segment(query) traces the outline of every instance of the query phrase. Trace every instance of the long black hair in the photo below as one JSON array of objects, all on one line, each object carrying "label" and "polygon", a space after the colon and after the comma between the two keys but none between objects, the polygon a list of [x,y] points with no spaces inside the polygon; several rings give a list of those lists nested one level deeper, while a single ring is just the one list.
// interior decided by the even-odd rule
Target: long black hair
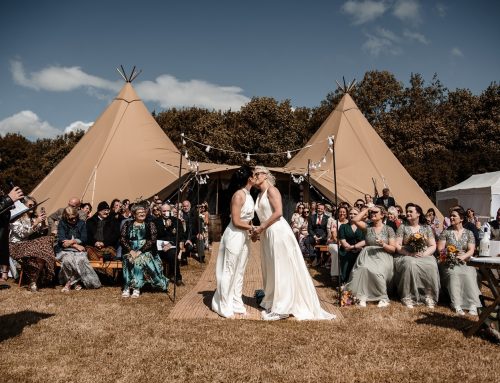
[{"label": "long black hair", "polygon": [[221,220],[223,229],[229,224],[230,218],[230,212],[231,200],[234,193],[245,186],[247,185],[248,179],[253,176],[253,170],[249,165],[244,165],[233,173],[228,188],[224,193],[221,205]]}]

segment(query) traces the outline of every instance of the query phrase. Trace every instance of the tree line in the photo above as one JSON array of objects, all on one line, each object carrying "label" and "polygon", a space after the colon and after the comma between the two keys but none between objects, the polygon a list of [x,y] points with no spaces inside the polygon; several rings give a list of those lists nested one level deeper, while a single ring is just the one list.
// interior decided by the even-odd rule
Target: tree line
[{"label": "tree line", "polygon": [[[494,81],[478,96],[467,89],[448,90],[439,80],[436,74],[427,84],[420,74],[412,74],[407,85],[396,79],[394,75],[386,71],[369,71],[350,93],[360,110],[403,165],[431,199],[435,200],[435,192],[464,180],[473,174],[500,170],[500,85]],[[341,90],[337,89],[328,94],[319,106],[313,108],[303,107],[292,108],[290,100],[278,101],[269,97],[255,97],[238,111],[217,111],[194,107],[188,108],[173,108],[153,114],[157,122],[177,147],[181,146],[181,136],[183,132],[192,139],[224,150],[205,151],[203,146],[189,145],[190,157],[200,161],[233,164],[241,164],[244,158],[233,152],[254,153],[284,152],[304,146],[310,138],[337,105],[343,95]],[[1,166],[4,180],[11,177],[26,190],[32,190],[72,148],[82,136],[82,131],[63,135],[53,139],[43,139],[32,142],[17,134],[8,134],[0,139]],[[288,160],[286,155],[268,155],[251,160],[269,166],[284,166]]]}]

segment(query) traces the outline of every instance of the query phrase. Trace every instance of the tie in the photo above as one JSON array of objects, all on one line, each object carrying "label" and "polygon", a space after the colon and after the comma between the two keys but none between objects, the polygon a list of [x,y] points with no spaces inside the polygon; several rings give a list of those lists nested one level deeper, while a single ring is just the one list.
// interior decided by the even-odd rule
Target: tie
[{"label": "tie", "polygon": [[317,224],[320,225],[321,223],[321,215],[318,215],[318,219]]}]

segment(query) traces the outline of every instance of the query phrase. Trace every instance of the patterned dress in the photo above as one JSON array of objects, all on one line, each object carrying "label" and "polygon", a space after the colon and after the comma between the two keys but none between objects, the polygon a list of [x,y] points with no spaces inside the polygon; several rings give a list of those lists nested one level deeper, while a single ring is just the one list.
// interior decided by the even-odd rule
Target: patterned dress
[{"label": "patterned dress", "polygon": [[[478,307],[482,307],[479,299],[480,291],[478,286],[476,268],[465,265],[455,265],[451,268],[445,264],[440,264],[441,275],[443,284],[449,292],[452,307],[459,307],[468,309],[472,309]],[[475,245],[475,239],[473,234],[470,230],[464,229],[460,238],[457,240],[455,236],[455,231],[450,228],[442,232],[438,241],[446,241],[446,246],[451,245],[455,246],[458,250],[466,252],[469,244]]]},{"label": "patterned dress", "polygon": [[[395,271],[394,281],[397,288],[398,294],[401,299],[410,298],[416,303],[420,303],[424,302],[426,296],[431,297],[436,303],[438,299],[440,286],[439,273],[436,259],[433,255],[422,257],[415,257],[404,255],[398,255],[394,257],[394,273]],[[402,245],[406,246],[411,235],[413,234],[411,226],[403,224],[397,229],[396,238],[402,238]],[[426,238],[432,238],[434,235],[429,225],[420,225],[417,232],[421,234]]]},{"label": "patterned dress", "polygon": [[[124,290],[131,289],[129,288],[140,290],[147,282],[153,287],[166,291],[168,286],[168,280],[163,274],[162,263],[160,257],[156,254],[155,249],[157,236],[156,225],[152,222],[145,222],[138,224],[133,221],[126,221],[122,229],[120,242],[123,248],[123,268]],[[142,252],[134,259],[131,257],[130,252],[132,250]]]},{"label": "patterned dress", "polygon": [[388,287],[392,286],[393,274],[393,256],[385,251],[381,246],[376,243],[377,239],[381,239],[384,243],[388,244],[390,239],[395,239],[395,234],[393,229],[384,225],[380,233],[376,233],[373,227],[367,227],[365,238],[366,246],[360,253],[352,270],[350,279],[347,288],[359,299],[370,301],[388,300]]}]

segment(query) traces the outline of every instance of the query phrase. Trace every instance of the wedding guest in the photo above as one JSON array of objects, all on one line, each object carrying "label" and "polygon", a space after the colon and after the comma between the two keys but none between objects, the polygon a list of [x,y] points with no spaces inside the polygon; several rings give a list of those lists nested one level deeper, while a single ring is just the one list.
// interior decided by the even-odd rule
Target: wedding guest
[{"label": "wedding guest", "polygon": [[86,221],[87,237],[88,237],[86,249],[90,260],[111,260],[116,258],[116,248],[117,248],[120,235],[120,229],[116,220],[110,217],[110,207],[106,201],[101,201],[98,205],[96,214]]},{"label": "wedding guest", "polygon": [[[442,254],[440,258],[444,260],[439,264],[443,283],[450,296],[452,309],[459,315],[464,315],[464,308],[469,311],[470,315],[478,316],[477,308],[482,306],[479,299],[480,291],[477,282],[477,273],[475,268],[465,264],[471,258],[474,253],[475,247],[475,240],[472,232],[463,227],[463,223],[466,219],[466,213],[462,207],[456,207],[451,209],[449,218],[452,226],[442,232],[439,238],[438,247],[438,251]],[[451,262],[446,260],[446,254],[449,250],[451,246],[457,250],[456,258],[457,262]]]},{"label": "wedding guest", "polygon": [[84,218],[82,214],[82,219],[85,220],[86,220],[89,218],[90,218],[92,211],[92,205],[89,203],[85,203],[81,204],[81,209],[86,215]]},{"label": "wedding guest", "polygon": [[122,218],[122,204],[120,200],[116,198],[114,199],[113,199],[110,205],[110,216],[118,222],[118,224],[121,222]]},{"label": "wedding guest", "polygon": [[390,196],[390,189],[386,187],[386,188],[383,189],[381,197],[377,198],[375,205],[379,205],[383,206],[387,209],[392,206],[396,206],[394,198]]},{"label": "wedding guest", "polygon": [[73,285],[76,291],[82,288],[80,281],[87,288],[99,288],[101,284],[97,275],[88,260],[84,245],[87,243],[87,234],[85,221],[81,220],[78,215],[78,211],[75,207],[67,206],[62,213],[62,218],[57,227],[57,232],[56,259],[61,262],[61,269],[59,273],[60,282],[64,285],[62,292],[69,292]]},{"label": "wedding guest", "polygon": [[365,204],[363,200],[361,199],[357,199],[359,200],[356,200],[353,206],[359,210],[362,210],[365,206]]},{"label": "wedding guest", "polygon": [[203,234],[204,244],[205,249],[209,249],[209,233],[210,217],[208,205],[208,202],[204,201],[200,206],[199,209],[199,213],[200,217],[203,222]]},{"label": "wedding guest", "polygon": [[348,213],[349,209],[349,208],[344,206],[340,206],[338,209],[337,214],[338,224],[340,228],[340,225],[349,223]]},{"label": "wedding guest", "polygon": [[187,258],[191,256],[198,259],[200,263],[205,263],[205,250],[203,234],[203,220],[199,218],[199,213],[194,209],[192,209],[190,201],[186,200],[182,202],[181,219],[185,221],[186,240],[184,244],[185,251],[183,254],[183,264],[187,264]]},{"label": "wedding guest", "polygon": [[317,265],[319,261],[315,250],[315,245],[325,245],[328,237],[328,232],[327,228],[328,222],[328,217],[324,213],[325,207],[323,203],[316,203],[316,214],[311,215],[308,222],[308,233],[309,235],[306,241],[306,246],[308,250],[309,257],[313,262],[313,266]]},{"label": "wedding guest", "polygon": [[329,227],[329,236],[327,242],[328,247],[328,251],[330,255],[330,275],[332,278],[333,286],[336,287],[340,283],[339,279],[340,269],[339,265],[338,244],[338,234],[337,221],[333,218],[331,218],[333,221]]},{"label": "wedding guest", "polygon": [[305,206],[302,212],[301,226],[298,229],[298,238],[299,246],[304,257],[309,257],[308,248],[307,250],[306,242],[308,238],[308,224],[309,216],[310,212],[309,207]]},{"label": "wedding guest", "polygon": [[[360,307],[366,307],[367,301],[378,301],[378,307],[382,308],[389,306],[388,290],[392,284],[394,264],[393,263],[393,255],[396,249],[395,233],[393,229],[383,223],[386,212],[385,207],[376,205],[371,208],[365,208],[351,220],[357,227],[363,231],[365,240],[365,246],[358,256],[354,265],[347,287],[358,298]],[[369,225],[365,221],[368,217],[370,221]]]},{"label": "wedding guest", "polygon": [[[340,259],[340,270],[341,282],[348,282],[351,272],[359,253],[365,245],[365,240],[363,231],[359,229],[353,220],[354,218],[360,212],[355,208],[351,208],[349,212],[349,218],[348,222],[340,225],[338,234],[340,245],[339,253]],[[340,224],[340,218],[338,223]],[[338,210],[344,209],[342,208]]]},{"label": "wedding guest", "polygon": [[310,216],[314,215],[315,213],[316,215],[317,202],[313,201],[311,202],[310,203],[310,207],[309,205],[310,212]]},{"label": "wedding guest", "polygon": [[299,233],[304,219],[302,213],[304,209],[304,204],[300,202],[296,205],[296,209],[291,218],[290,223],[292,230],[298,241],[299,237]]},{"label": "wedding guest", "polygon": [[120,242],[123,249],[123,272],[124,286],[122,294],[122,298],[139,298],[140,294],[140,290],[147,282],[154,287],[166,291],[168,286],[168,281],[163,274],[161,259],[156,253],[157,230],[153,221],[146,222],[147,210],[145,206],[141,204],[134,204],[131,209],[134,219],[125,222],[122,228],[121,233]]},{"label": "wedding guest", "polygon": [[399,218],[399,216],[398,211],[396,207],[390,207],[387,211],[387,222],[393,229],[395,233],[401,224],[401,220]]},{"label": "wedding guest", "polygon": [[128,199],[124,199],[122,202],[122,220],[127,219],[131,217],[130,204],[130,200]]},{"label": "wedding guest", "polygon": [[420,206],[409,202],[406,206],[406,214],[407,222],[403,223],[398,229],[396,234],[397,240],[397,250],[399,255],[394,258],[395,284],[402,302],[407,308],[413,308],[415,304],[425,303],[428,308],[433,308],[438,299],[440,285],[438,268],[434,253],[436,249],[436,243],[432,231],[425,218],[422,210]]},{"label": "wedding guest", "polygon": [[500,208],[499,208],[496,213],[496,219],[489,222],[490,230],[490,239],[500,241]]},{"label": "wedding guest", "polygon": [[[46,222],[46,214],[42,211],[39,216],[35,210],[30,210],[15,220],[10,225],[10,256],[20,264],[24,274],[27,278],[29,283],[29,288],[31,292],[37,292],[39,286],[51,282],[54,276],[55,258],[53,243],[53,238],[48,235],[48,228]],[[29,196],[25,198],[25,205],[29,208],[33,209],[36,205],[36,200]]]},{"label": "wedding guest", "polygon": [[369,194],[365,194],[364,199],[365,199],[364,204],[369,208],[374,206],[374,204],[373,197]]},{"label": "wedding guest", "polygon": [[467,215],[466,220],[476,226],[476,228],[480,228],[481,226],[479,219],[475,216],[475,212],[473,209],[469,208],[468,208],[466,212]]},{"label": "wedding guest", "polygon": [[[57,231],[58,223],[61,221],[63,213],[66,208],[60,208],[50,215],[47,220],[49,227],[49,232],[57,236],[58,230]],[[78,213],[80,220],[85,221],[87,218],[87,213],[81,209],[81,200],[77,197],[72,197],[68,202],[67,207],[71,207],[76,209]]]},{"label": "wedding guest", "polygon": [[427,211],[426,215],[425,215],[427,222],[431,228],[434,234],[436,239],[438,238],[441,233],[441,228],[439,219],[436,216],[435,210],[433,208],[429,208]]}]

